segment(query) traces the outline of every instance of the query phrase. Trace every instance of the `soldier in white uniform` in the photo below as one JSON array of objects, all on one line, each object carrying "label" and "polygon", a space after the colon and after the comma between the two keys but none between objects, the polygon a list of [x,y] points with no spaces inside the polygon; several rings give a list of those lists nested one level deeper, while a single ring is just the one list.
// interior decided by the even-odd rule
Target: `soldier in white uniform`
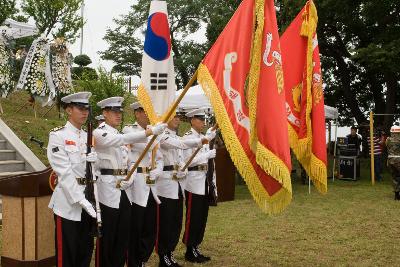
[{"label": "soldier in white uniform", "polygon": [[128,181],[121,181],[119,189],[116,184],[126,177],[128,164],[128,149],[127,145],[147,141],[147,136],[154,134],[160,134],[165,130],[165,125],[159,125],[131,133],[122,134],[116,129],[121,125],[123,97],[112,97],[103,100],[96,104],[102,108],[105,120],[94,132],[96,150],[98,154],[98,158],[97,169],[99,173],[98,188],[98,192],[102,215],[103,227],[102,225],[103,236],[97,246],[96,255],[100,255],[97,266],[118,267],[124,265],[128,248],[130,232],[131,206],[132,196],[125,191],[132,183]]},{"label": "soldier in white uniform", "polygon": [[[183,242],[187,248],[185,255],[185,259],[188,261],[198,263],[209,261],[210,257],[204,256],[200,251],[199,246],[203,239],[207,221],[209,206],[208,199],[206,193],[206,177],[208,162],[209,159],[215,158],[217,150],[213,149],[211,151],[206,143],[194,158],[188,168],[188,173],[186,177],[185,189],[186,205],[186,215],[185,230],[183,238]],[[204,109],[199,109],[186,113],[186,115],[190,120],[192,128],[183,137],[184,140],[205,137],[201,133],[205,126],[205,114]],[[185,161],[187,161],[193,153],[195,149],[189,149],[183,151]]]},{"label": "soldier in white uniform", "polygon": [[68,116],[68,121],[65,126],[54,129],[50,132],[47,153],[49,162],[58,177],[58,182],[53,193],[49,206],[54,212],[56,233],[55,238],[56,265],[65,267],[90,266],[93,248],[93,237],[90,232],[93,221],[91,217],[96,218],[96,213],[94,208],[86,198],[84,193],[86,181],[85,177],[86,169],[86,161],[94,163],[97,158],[96,152],[92,152],[86,155],[87,143],[87,133],[80,128],[85,124],[88,117],[90,92],[82,92],[66,96],[61,99]]},{"label": "soldier in white uniform", "polygon": [[173,257],[173,253],[178,243],[182,227],[183,211],[183,182],[188,170],[181,171],[185,163],[183,157],[183,150],[185,149],[201,147],[215,137],[215,131],[203,138],[183,139],[176,134],[180,123],[180,117],[178,113],[168,124],[168,128],[165,131],[164,135],[160,142],[160,146],[164,161],[164,170],[157,182],[157,192],[161,202],[159,206],[158,226],[159,230],[157,239],[156,250],[159,256],[160,262],[159,267],[168,266],[172,266],[176,267],[180,266]]},{"label": "soldier in white uniform", "polygon": [[[134,175],[133,183],[129,190],[132,197],[132,202],[131,239],[128,254],[128,267],[135,266],[144,266],[151,255],[154,247],[156,236],[157,227],[156,223],[157,213],[157,204],[159,201],[156,190],[156,181],[162,172],[163,168],[163,164],[162,155],[157,148],[152,152],[155,146],[153,146],[146,154],[141,162]],[[135,102],[130,106],[134,111],[136,119],[136,123],[130,125],[126,125],[123,129],[123,133],[134,133],[146,129],[149,124],[149,120],[147,116],[139,102]],[[143,142],[130,145],[129,158],[130,165],[134,165],[137,160],[142,153],[149,140]],[[154,152],[154,160],[151,159]]]}]

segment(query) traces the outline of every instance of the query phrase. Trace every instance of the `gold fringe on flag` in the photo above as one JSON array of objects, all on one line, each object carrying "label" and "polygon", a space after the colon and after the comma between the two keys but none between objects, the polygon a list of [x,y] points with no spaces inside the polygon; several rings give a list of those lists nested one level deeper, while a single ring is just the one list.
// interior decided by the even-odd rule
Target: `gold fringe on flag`
[{"label": "gold fringe on flag", "polygon": [[[156,114],[151,98],[148,94],[143,84],[141,83],[138,88],[138,100],[141,104],[147,115],[151,124],[156,124],[156,123],[164,121],[165,117],[169,113],[167,112],[160,117]],[[176,112],[175,111],[169,119],[171,121],[174,117]]]},{"label": "gold fringe on flag", "polygon": [[256,128],[257,97],[259,82],[261,63],[261,54],[263,37],[264,23],[264,12],[265,0],[256,0],[255,7],[255,14],[256,18],[255,23],[256,24],[255,29],[252,45],[250,70],[248,80],[249,80],[248,87],[248,91],[247,100],[249,108],[250,130],[249,144],[253,152],[256,153],[257,149],[257,144],[258,140]]}]

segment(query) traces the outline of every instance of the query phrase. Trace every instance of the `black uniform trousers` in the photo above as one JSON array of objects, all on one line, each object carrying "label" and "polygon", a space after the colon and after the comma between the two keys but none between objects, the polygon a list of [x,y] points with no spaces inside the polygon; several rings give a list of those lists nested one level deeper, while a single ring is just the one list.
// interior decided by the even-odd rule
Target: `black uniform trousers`
[{"label": "black uniform trousers", "polygon": [[186,201],[186,212],[185,231],[182,242],[188,247],[196,247],[200,245],[203,240],[208,216],[209,207],[208,196],[206,195],[200,195],[189,192],[185,190]]},{"label": "black uniform trousers", "polygon": [[124,190],[122,190],[120,200],[119,209],[111,208],[100,203],[102,223],[102,236],[97,243],[96,252],[96,267],[120,267],[124,266],[129,243],[131,212],[131,204]]},{"label": "black uniform trousers", "polygon": [[89,267],[91,261],[93,249],[93,244],[94,238],[91,232],[91,228],[93,220],[86,212],[82,210],[81,221],[74,221],[66,219],[56,215],[54,215],[55,221],[55,229],[56,267]]},{"label": "black uniform trousers", "polygon": [[157,205],[151,192],[150,191],[146,207],[143,207],[132,202],[132,216],[130,225],[131,227],[131,232],[129,248],[128,255],[128,267],[138,266],[142,262],[147,262],[151,255],[153,251],[155,243],[157,226],[156,227],[157,209]]},{"label": "black uniform trousers", "polygon": [[159,255],[164,255],[174,251],[179,241],[181,231],[182,227],[183,211],[183,197],[181,189],[179,185],[179,190],[178,199],[164,198],[166,197],[159,197],[161,202],[158,206],[157,219],[157,230],[158,234],[156,244],[156,250]]}]

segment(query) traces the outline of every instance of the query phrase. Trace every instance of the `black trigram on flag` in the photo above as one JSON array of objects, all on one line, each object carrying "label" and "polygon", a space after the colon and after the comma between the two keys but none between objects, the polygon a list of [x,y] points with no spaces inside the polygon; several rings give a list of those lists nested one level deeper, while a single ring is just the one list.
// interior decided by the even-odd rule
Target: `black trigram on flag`
[{"label": "black trigram on flag", "polygon": [[168,73],[150,73],[150,80],[151,90],[167,90]]}]

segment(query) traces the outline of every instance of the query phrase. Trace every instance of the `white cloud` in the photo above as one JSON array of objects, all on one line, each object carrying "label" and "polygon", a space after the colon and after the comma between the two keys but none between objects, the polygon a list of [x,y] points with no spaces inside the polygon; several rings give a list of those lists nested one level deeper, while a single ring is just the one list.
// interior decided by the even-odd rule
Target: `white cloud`
[{"label": "white cloud", "polygon": [[[108,70],[111,70],[113,63],[110,61],[105,61],[100,58],[99,51],[103,51],[108,48],[108,44],[103,39],[107,28],[114,28],[115,24],[112,18],[117,18],[121,15],[129,13],[130,7],[135,1],[117,0],[85,0],[84,17],[86,23],[84,27],[83,40],[83,54],[87,54],[91,58],[93,62],[91,66],[95,68],[102,66]],[[80,46],[81,40],[79,37],[75,43],[70,45],[70,52],[75,56],[80,54]]]}]

